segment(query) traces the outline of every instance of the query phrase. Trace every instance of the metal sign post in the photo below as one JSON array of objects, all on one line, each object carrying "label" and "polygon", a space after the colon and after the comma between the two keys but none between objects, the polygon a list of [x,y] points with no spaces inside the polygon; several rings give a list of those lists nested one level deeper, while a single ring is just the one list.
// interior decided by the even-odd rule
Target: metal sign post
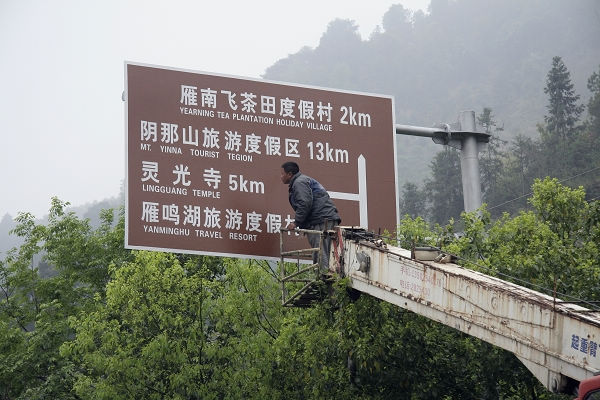
[{"label": "metal sign post", "polygon": [[482,132],[476,132],[475,117],[475,111],[464,111],[459,114],[459,122],[458,130],[452,130],[448,124],[438,128],[432,128],[403,125],[396,125],[396,133],[404,135],[427,137],[431,138],[436,144],[447,145],[455,148],[461,151],[461,173],[463,192],[464,210],[467,212],[475,211],[482,205],[480,176],[478,156],[478,152],[482,146],[489,142],[490,135]]}]

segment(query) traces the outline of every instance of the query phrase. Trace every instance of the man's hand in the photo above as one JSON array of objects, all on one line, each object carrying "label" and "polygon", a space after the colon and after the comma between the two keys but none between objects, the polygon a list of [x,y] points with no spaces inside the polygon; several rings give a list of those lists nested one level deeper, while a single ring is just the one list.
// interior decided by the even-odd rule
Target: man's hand
[{"label": "man's hand", "polygon": [[286,228],[291,229],[289,230],[293,230],[297,228],[294,222],[291,222],[291,224],[290,222]]}]

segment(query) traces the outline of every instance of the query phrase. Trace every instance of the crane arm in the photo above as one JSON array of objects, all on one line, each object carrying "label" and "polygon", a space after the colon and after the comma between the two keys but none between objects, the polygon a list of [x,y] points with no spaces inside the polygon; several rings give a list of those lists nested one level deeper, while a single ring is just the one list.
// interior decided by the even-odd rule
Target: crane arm
[{"label": "crane arm", "polygon": [[330,268],[349,278],[353,288],[456,329],[514,353],[524,364],[549,390],[565,393],[575,388],[578,383],[593,376],[600,371],[600,313],[479,272],[464,268],[456,264],[418,260],[412,257],[411,251],[385,244],[363,230],[340,228],[336,231],[337,238],[332,249]]}]

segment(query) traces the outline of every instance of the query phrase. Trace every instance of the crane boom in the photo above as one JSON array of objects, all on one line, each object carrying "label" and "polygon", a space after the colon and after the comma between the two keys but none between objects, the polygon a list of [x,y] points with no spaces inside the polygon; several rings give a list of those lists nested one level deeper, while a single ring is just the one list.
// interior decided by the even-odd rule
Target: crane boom
[{"label": "crane boom", "polygon": [[338,228],[331,254],[330,268],[342,275],[350,278],[352,288],[436,321],[514,353],[535,376],[550,390],[557,392],[565,392],[575,387],[577,383],[593,376],[600,371],[600,313],[479,272],[464,268],[456,264],[431,261],[420,261],[411,257],[411,251],[385,244],[366,231],[346,228]]}]

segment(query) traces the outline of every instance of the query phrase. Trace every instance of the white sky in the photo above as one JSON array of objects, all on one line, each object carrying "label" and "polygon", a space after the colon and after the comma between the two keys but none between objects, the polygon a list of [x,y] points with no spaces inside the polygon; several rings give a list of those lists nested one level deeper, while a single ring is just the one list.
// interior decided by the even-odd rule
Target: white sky
[{"label": "white sky", "polygon": [[305,46],[316,47],[329,22],[339,17],[356,21],[364,40],[368,38],[392,4],[402,3],[405,8],[427,10],[430,0],[303,0],[294,2],[279,0],[230,1],[224,0],[117,1],[48,0],[0,0],[0,220],[6,212],[15,217],[18,211],[31,212],[39,218],[47,213],[52,195],[78,205],[118,195],[124,174],[124,104],[121,99],[124,83],[124,60],[130,61],[257,78],[273,63]]}]

